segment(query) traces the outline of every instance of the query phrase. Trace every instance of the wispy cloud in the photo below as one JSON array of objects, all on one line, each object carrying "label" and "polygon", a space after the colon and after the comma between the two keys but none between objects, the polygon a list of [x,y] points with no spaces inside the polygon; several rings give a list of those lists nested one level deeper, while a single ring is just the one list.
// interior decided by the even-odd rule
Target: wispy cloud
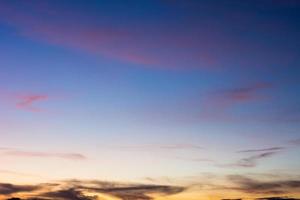
[{"label": "wispy cloud", "polygon": [[231,166],[244,167],[254,167],[256,166],[258,161],[264,159],[268,158],[278,153],[277,151],[269,151],[271,152],[266,152],[254,155],[244,158],[241,159],[236,162],[237,163],[230,164]]},{"label": "wispy cloud", "polygon": [[[228,168],[232,168],[238,167],[247,168],[256,167],[259,161],[266,159],[275,155],[286,149],[285,147],[272,147],[268,148],[264,148],[252,149],[240,150],[235,153],[243,154],[247,154],[247,156],[239,159],[237,161],[228,164],[219,162],[219,161],[208,158],[192,158],[176,157],[177,159],[189,161],[194,162],[204,162],[209,163],[217,167]],[[253,155],[248,155],[248,154],[252,154]]]},{"label": "wispy cloud", "polygon": [[261,101],[270,97],[266,94],[265,90],[273,87],[271,83],[263,82],[256,82],[258,83],[247,84],[249,85],[235,87],[227,89],[222,89],[214,91],[204,95],[203,101],[201,107],[201,111],[200,115],[202,119],[231,119],[234,117],[229,114],[232,108],[234,108],[240,105],[245,105],[255,102]]},{"label": "wispy cloud", "polygon": [[271,152],[266,152],[249,156],[244,158],[242,158],[232,163],[223,163],[216,160],[211,159],[207,158],[177,158],[177,159],[189,161],[194,162],[202,162],[211,164],[216,167],[227,168],[252,168],[257,166],[258,162],[264,159],[266,159],[273,156],[279,152],[276,151],[269,151]]},{"label": "wispy cloud", "polygon": [[41,109],[33,105],[37,102],[44,101],[49,99],[49,96],[47,95],[40,95],[36,94],[34,95],[26,95],[17,97],[18,99],[18,103],[17,101],[16,107],[19,109],[35,112],[41,111]]},{"label": "wispy cloud", "polygon": [[84,160],[88,158],[82,154],[76,153],[55,153],[49,152],[31,151],[27,151],[9,148],[8,149],[0,150],[0,154],[3,156],[7,156],[24,157],[31,157],[50,158],[58,158],[70,160]]},{"label": "wispy cloud", "polygon": [[269,83],[263,82],[259,82],[248,86],[229,89],[220,90],[217,95],[220,95],[223,99],[227,101],[238,102],[244,102],[260,99],[264,96],[259,95],[258,91],[265,89],[271,88],[273,86]]},{"label": "wispy cloud", "polygon": [[36,105],[37,103],[48,101],[50,98],[51,97],[47,94],[35,92],[27,92],[21,91],[16,92],[8,90],[3,90],[5,91],[1,91],[0,98],[9,104],[10,104],[16,108],[22,110],[32,112],[39,112],[44,110],[40,108]]},{"label": "wispy cloud", "polygon": [[[66,8],[57,4],[31,1],[25,3],[21,2],[1,1],[0,12],[0,19],[16,29],[20,35],[42,42],[84,52],[90,53],[99,57],[105,57],[155,68],[165,68],[169,69],[179,68],[183,69],[204,68],[216,68],[216,65],[223,67],[226,61],[230,63],[240,57],[253,65],[258,63],[266,65],[273,62],[277,64],[287,60],[291,60],[291,55],[286,52],[283,56],[282,51],[270,51],[269,45],[260,44],[258,49],[256,38],[254,38],[250,41],[246,39],[238,34],[229,34],[227,25],[236,26],[236,23],[240,23],[240,26],[246,23],[254,30],[264,32],[265,26],[258,28],[258,24],[256,20],[244,22],[239,20],[234,23],[228,23],[231,19],[232,15],[236,15],[236,19],[239,19],[239,13],[230,12],[230,15],[223,15],[219,18],[225,23],[216,22],[213,16],[209,18],[211,21],[209,29],[205,28],[209,20],[204,22],[198,18],[195,12],[194,6],[189,6],[184,9],[190,9],[180,14],[181,23],[173,23],[178,16],[173,14],[172,7],[169,7],[163,14],[168,17],[158,19],[153,15],[153,20],[157,19],[156,23],[145,21],[137,21],[136,17],[129,17],[130,15],[120,23],[114,18],[123,13],[106,13],[105,6],[97,7],[98,11],[84,7],[87,9],[78,9],[78,4],[71,12]],[[207,4],[205,8],[215,11],[215,5],[211,4]],[[135,6],[130,6],[128,12],[136,13]],[[191,20],[189,12],[194,12],[195,18]],[[129,4],[121,4],[126,8]],[[105,15],[98,15],[103,11]],[[277,24],[276,21],[268,24]],[[281,34],[276,37],[282,38]],[[269,59],[261,58],[268,56]]]},{"label": "wispy cloud", "polygon": [[268,148],[256,149],[252,149],[240,150],[236,152],[239,153],[246,153],[257,152],[261,152],[276,151],[280,151],[286,148],[284,147],[272,147]]},{"label": "wispy cloud", "polygon": [[34,174],[23,173],[15,171],[10,170],[0,169],[0,174],[6,174],[19,176],[30,177],[39,177],[38,175]]},{"label": "wispy cloud", "polygon": [[285,147],[272,147],[268,148],[254,149],[249,149],[237,151],[237,153],[258,153],[239,160],[235,163],[231,165],[233,166],[246,167],[254,167],[256,166],[258,161],[264,159],[268,158],[275,155],[279,153],[285,149]]},{"label": "wispy cloud", "polygon": [[300,147],[300,138],[296,139],[294,139],[289,141],[289,145],[290,144],[298,146],[299,145]]},{"label": "wispy cloud", "polygon": [[203,149],[203,147],[199,145],[195,144],[181,143],[177,144],[153,144],[135,145],[127,145],[117,146],[117,148],[131,150],[146,150],[144,151],[153,150],[190,150],[199,150]]}]

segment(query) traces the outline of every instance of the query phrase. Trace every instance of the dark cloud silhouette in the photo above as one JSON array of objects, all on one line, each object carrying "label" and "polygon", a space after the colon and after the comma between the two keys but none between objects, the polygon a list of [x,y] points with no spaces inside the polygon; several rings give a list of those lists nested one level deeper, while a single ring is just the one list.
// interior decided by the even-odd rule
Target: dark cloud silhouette
[{"label": "dark cloud silhouette", "polygon": [[55,198],[55,199],[58,198],[66,200],[93,200],[97,199],[96,197],[92,197],[84,195],[81,191],[79,191],[73,188],[71,188],[69,189],[61,190],[52,192],[48,192],[48,193],[41,194],[41,196],[48,197],[52,199]]},{"label": "dark cloud silhouette", "polygon": [[39,189],[39,186],[25,185],[17,185],[6,183],[0,183],[0,195],[8,195],[20,192],[31,192]]},{"label": "dark cloud silhouette", "polygon": [[292,192],[299,191],[300,187],[300,180],[283,180],[263,181],[254,179],[246,176],[236,175],[231,175],[227,177],[235,186],[228,188],[235,190],[242,191],[246,193],[263,194],[282,194]]},{"label": "dark cloud silhouette", "polygon": [[[154,194],[166,196],[175,194],[183,192],[186,188],[182,187],[165,185],[158,185],[136,184],[129,184],[112,182],[98,181],[89,181],[73,180],[69,180],[58,183],[52,184],[40,184],[37,186],[30,186],[24,187],[18,186],[11,184],[4,184],[3,189],[2,195],[10,195],[19,192],[27,192],[27,196],[32,196],[29,198],[24,199],[27,200],[89,200],[93,200],[97,199],[97,194],[105,194],[119,198],[123,200],[152,200],[151,194]],[[96,195],[94,196],[90,196],[86,194],[90,192]],[[18,199],[18,197],[15,197],[11,199]],[[0,188],[1,191],[1,185]]]},{"label": "dark cloud silhouette", "polygon": [[257,165],[257,161],[263,159],[270,157],[278,153],[277,151],[273,151],[269,152],[265,152],[260,154],[250,156],[250,157],[243,158],[237,161],[236,163],[232,164],[232,166],[245,167],[255,167]]},{"label": "dark cloud silhouette", "polygon": [[117,197],[122,199],[123,200],[132,200],[136,199],[143,200],[148,200],[152,199],[151,197],[146,194],[157,193],[165,195],[170,195],[182,192],[185,189],[181,187],[168,186],[160,185],[136,185],[138,186],[118,187],[106,188],[102,189],[90,188],[89,189],[102,192],[108,194],[110,194]]}]

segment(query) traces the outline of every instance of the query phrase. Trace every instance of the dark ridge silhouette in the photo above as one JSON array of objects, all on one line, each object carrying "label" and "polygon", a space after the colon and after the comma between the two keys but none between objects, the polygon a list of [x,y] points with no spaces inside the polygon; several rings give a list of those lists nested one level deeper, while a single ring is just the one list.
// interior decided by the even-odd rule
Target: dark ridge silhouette
[{"label": "dark ridge silhouette", "polygon": [[258,198],[255,200],[300,200],[300,199],[296,198],[282,197],[264,197],[262,198]]},{"label": "dark ridge silhouette", "polygon": [[224,200],[243,200],[240,198],[236,198],[234,199],[221,199]]}]

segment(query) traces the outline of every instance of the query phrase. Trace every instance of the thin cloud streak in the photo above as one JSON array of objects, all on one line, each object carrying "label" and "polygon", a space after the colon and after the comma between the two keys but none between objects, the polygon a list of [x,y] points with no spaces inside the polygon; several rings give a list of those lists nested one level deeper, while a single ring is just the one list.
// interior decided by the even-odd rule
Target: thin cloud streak
[{"label": "thin cloud streak", "polygon": [[254,149],[240,150],[235,152],[238,153],[256,153],[253,155],[251,155],[240,159],[235,162],[227,164],[208,158],[192,158],[176,157],[176,159],[184,160],[194,162],[204,162],[209,163],[215,166],[215,167],[228,168],[234,168],[238,167],[245,168],[252,168],[257,166],[259,161],[266,159],[275,155],[286,149],[285,147],[272,147],[270,148]]},{"label": "thin cloud streak", "polygon": [[286,148],[284,147],[272,147],[270,148],[256,149],[252,149],[240,150],[236,152],[239,153],[244,153],[259,152],[274,151],[280,151]]},{"label": "thin cloud streak", "polygon": [[47,152],[31,151],[27,151],[15,149],[10,148],[12,149],[9,149],[1,150],[1,155],[4,156],[24,157],[30,157],[49,158],[57,158],[69,160],[86,160],[87,158],[85,155],[77,153],[55,153]]},{"label": "thin cloud streak", "polygon": [[188,144],[183,143],[179,144],[154,144],[136,145],[129,145],[117,146],[117,148],[131,150],[146,150],[144,151],[151,150],[171,150],[169,151],[176,150],[202,150],[203,148],[202,146],[194,144]]}]

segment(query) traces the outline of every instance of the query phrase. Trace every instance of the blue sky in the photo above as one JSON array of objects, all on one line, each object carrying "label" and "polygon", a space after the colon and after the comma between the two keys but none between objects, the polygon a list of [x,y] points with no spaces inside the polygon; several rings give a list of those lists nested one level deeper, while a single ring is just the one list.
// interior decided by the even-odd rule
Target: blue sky
[{"label": "blue sky", "polygon": [[[143,1],[12,1],[0,1],[0,153],[2,182],[29,184],[70,179],[91,179],[142,182],[152,180],[157,184],[173,183],[188,188],[196,183],[200,185],[204,174],[214,174],[212,184],[216,185],[226,177],[233,175],[248,176],[256,174],[252,181],[266,181],[264,174],[277,174],[282,184],[291,176],[297,181],[299,177],[299,99],[299,56],[300,6],[298,1],[289,0],[239,1],[179,1],[175,0]],[[189,191],[170,198],[181,199],[183,194],[190,200],[202,197],[214,199],[239,197],[256,198],[252,191],[234,189],[224,192],[219,188],[211,191],[225,195],[211,196],[209,190],[201,191],[192,187]],[[279,194],[299,197],[299,185],[292,189],[283,184],[286,190]],[[0,197],[7,198],[0,188]],[[261,191],[272,195],[272,191]],[[225,179],[230,186],[230,180]]]}]

